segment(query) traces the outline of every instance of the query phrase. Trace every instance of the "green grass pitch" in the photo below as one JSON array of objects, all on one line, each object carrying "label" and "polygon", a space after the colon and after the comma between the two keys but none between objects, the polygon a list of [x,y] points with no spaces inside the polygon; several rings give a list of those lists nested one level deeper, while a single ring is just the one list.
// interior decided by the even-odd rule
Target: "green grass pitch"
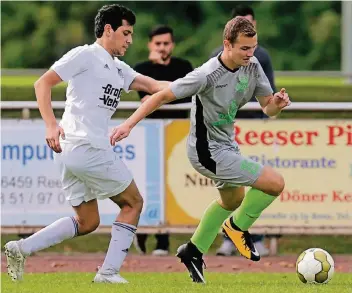
[{"label": "green grass pitch", "polygon": [[[318,85],[333,86],[340,86],[344,84],[344,79],[340,77],[331,77],[301,76],[296,77],[288,76],[277,76],[276,79],[276,83],[281,84],[285,84],[286,86],[299,85],[303,86],[304,85],[308,85],[312,86],[315,85],[320,86]],[[34,82],[38,79],[39,76],[2,76],[1,79],[3,85],[10,86],[18,86],[19,84],[22,86],[33,86]],[[65,84],[63,83],[58,86],[65,86]]]},{"label": "green grass pitch", "polygon": [[116,293],[120,292],[133,293],[139,292],[144,293],[150,292],[155,293],[166,293],[170,292],[174,293],[193,293],[197,292],[208,293],[234,292],[257,293],[286,292],[295,293],[316,292],[323,293],[327,292],[338,293],[352,292],[352,274],[335,273],[335,275],[328,285],[307,285],[300,282],[295,274],[239,273],[234,274],[216,273],[206,273],[207,284],[193,284],[186,273],[126,273],[121,275],[131,282],[128,284],[95,284],[91,282],[95,274],[87,273],[52,273],[50,274],[29,274],[25,275],[25,281],[18,283],[13,283],[6,274],[2,274],[2,278],[1,291],[10,293],[69,293]]}]

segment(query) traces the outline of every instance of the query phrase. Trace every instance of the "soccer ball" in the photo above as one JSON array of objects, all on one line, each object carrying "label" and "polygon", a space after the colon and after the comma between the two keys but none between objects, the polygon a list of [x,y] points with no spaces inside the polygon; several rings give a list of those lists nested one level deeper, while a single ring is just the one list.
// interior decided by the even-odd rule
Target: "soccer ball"
[{"label": "soccer ball", "polygon": [[330,254],[324,250],[319,248],[310,248],[301,253],[297,260],[296,265],[296,271],[299,278],[303,283],[316,284],[324,284],[328,283],[331,279],[334,273],[334,261]]}]

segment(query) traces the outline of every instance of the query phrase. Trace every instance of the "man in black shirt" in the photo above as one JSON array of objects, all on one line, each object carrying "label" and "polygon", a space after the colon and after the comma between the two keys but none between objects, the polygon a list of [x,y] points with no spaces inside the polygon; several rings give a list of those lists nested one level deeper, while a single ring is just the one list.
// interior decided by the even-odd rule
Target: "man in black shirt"
[{"label": "man in black shirt", "polygon": [[[149,33],[149,39],[148,48],[150,52],[148,61],[137,64],[134,69],[141,74],[151,77],[157,80],[174,81],[179,78],[181,78],[193,70],[191,63],[184,59],[173,57],[172,53],[175,45],[173,32],[172,28],[165,26],[157,26]],[[189,110],[172,110],[162,111],[158,110],[146,117],[149,118],[189,118]],[[191,97],[173,101],[172,104],[191,102]],[[141,100],[143,103],[149,96],[146,92],[138,92]]]},{"label": "man in black shirt", "polygon": [[[258,60],[262,67],[264,72],[269,80],[273,92],[276,92],[274,81],[274,74],[270,57],[266,49],[258,45],[255,51],[254,50],[254,55]],[[238,5],[233,9],[232,14],[232,18],[238,16],[242,16],[246,18],[252,22],[255,27],[256,25],[255,15],[252,8],[248,6],[244,5]],[[236,118],[249,119],[263,119],[267,117],[262,110],[254,111],[240,111],[236,114]],[[231,255],[235,253],[235,248],[232,242],[229,239],[225,238],[221,246],[217,251],[217,255],[222,255],[226,256]],[[261,256],[265,256],[269,254],[269,250],[264,246],[264,235],[260,235],[252,234],[252,238],[255,245]],[[224,50],[222,45],[213,51],[210,57],[214,57]],[[257,101],[254,95],[250,100],[254,102],[258,102]]]},{"label": "man in black shirt", "polygon": [[[134,69],[141,74],[151,77],[157,80],[174,81],[179,78],[183,77],[193,70],[193,68],[190,62],[184,59],[173,57],[172,53],[175,45],[173,32],[172,28],[165,26],[157,26],[150,32],[149,37],[148,50],[149,48],[149,60],[136,65]],[[157,118],[155,119],[169,118],[173,119],[180,118],[189,118],[189,110],[171,110],[163,111],[159,110],[152,113],[146,118]],[[169,251],[169,234],[157,234],[155,235],[157,242],[153,255],[167,255]],[[137,233],[134,243],[137,250],[141,253],[146,254],[146,242],[148,235]],[[175,100],[171,104],[191,102],[191,96],[183,99]],[[143,102],[150,97],[146,92],[138,92],[141,100]]]}]

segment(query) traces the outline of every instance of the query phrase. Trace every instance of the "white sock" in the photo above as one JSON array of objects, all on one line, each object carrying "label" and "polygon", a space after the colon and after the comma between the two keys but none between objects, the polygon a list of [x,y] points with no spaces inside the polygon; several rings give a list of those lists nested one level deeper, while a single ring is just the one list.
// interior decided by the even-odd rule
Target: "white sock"
[{"label": "white sock", "polygon": [[111,239],[107,253],[104,262],[102,266],[99,270],[99,273],[107,275],[114,274],[118,273],[121,267],[129,249],[131,245],[137,229],[135,226],[128,224],[118,222],[114,222],[112,226]]},{"label": "white sock", "polygon": [[78,225],[74,217],[66,217],[60,219],[39,231],[27,238],[19,240],[19,245],[21,252],[25,255],[29,255],[34,252],[44,249],[62,242],[67,239],[70,239],[78,235]]}]

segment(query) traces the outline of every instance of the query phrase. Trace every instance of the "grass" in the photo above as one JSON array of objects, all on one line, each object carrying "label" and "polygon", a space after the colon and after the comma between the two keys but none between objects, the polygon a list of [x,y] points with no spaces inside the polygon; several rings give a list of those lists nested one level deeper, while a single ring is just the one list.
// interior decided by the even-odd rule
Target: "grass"
[{"label": "grass", "polygon": [[[2,86],[21,86],[26,87],[30,86],[32,87],[34,83],[39,77],[40,76],[1,76],[1,82]],[[66,85],[66,83],[61,83],[57,86],[61,87],[65,87]]]},{"label": "grass", "polygon": [[339,273],[335,275],[328,285],[307,285],[300,282],[295,274],[241,273],[237,274],[211,273],[206,274],[207,284],[195,284],[191,282],[186,273],[126,273],[122,275],[131,283],[122,285],[102,284],[95,284],[91,282],[95,275],[88,273],[55,273],[53,274],[26,274],[24,283],[12,283],[6,275],[2,273],[3,280],[1,286],[2,292],[21,293],[60,293],[64,292],[85,293],[101,292],[108,293],[113,293],[124,292],[129,293],[146,292],[158,293],[171,292],[176,293],[215,292],[219,293],[224,292],[269,293],[273,292],[308,293],[314,292],[325,293],[325,292],[338,293],[352,292],[352,275]]},{"label": "grass", "polygon": [[[279,238],[278,248],[281,255],[288,254],[293,254],[297,255],[307,248],[314,247],[319,247],[328,251],[332,254],[352,254],[352,236],[328,236],[289,235]],[[93,234],[88,235],[65,241],[65,242],[45,250],[46,252],[67,253],[80,252],[82,253],[87,252],[96,253],[98,252],[105,253],[110,240],[110,234]],[[175,254],[178,246],[189,240],[190,235],[178,234],[174,234],[170,236],[170,253]],[[214,255],[217,249],[222,244],[222,237],[219,235],[209,251],[210,255]],[[20,239],[18,235],[2,235],[1,240],[1,250],[7,241]],[[152,234],[147,241],[147,252],[150,253],[155,247],[155,238]],[[129,253],[136,253],[133,244]]]},{"label": "grass", "polygon": [[[275,79],[276,83],[280,85],[292,86],[294,85],[307,86],[305,85],[313,86],[317,86],[321,85],[328,86],[342,86],[345,84],[343,78],[339,77],[320,77],[312,76],[308,77],[302,76],[295,77],[289,76],[277,76]],[[1,81],[2,85],[7,86],[33,86],[34,82],[38,79],[39,76],[2,76]],[[65,83],[62,83],[58,86],[65,86]]]},{"label": "grass", "polygon": [[303,76],[299,76],[295,77],[289,76],[278,76],[276,77],[275,78],[275,82],[280,85],[284,85],[288,87],[291,86],[318,86],[322,85],[327,86],[337,86],[339,87],[345,85],[345,81],[343,78],[339,77],[331,77],[309,76],[307,77]]}]

